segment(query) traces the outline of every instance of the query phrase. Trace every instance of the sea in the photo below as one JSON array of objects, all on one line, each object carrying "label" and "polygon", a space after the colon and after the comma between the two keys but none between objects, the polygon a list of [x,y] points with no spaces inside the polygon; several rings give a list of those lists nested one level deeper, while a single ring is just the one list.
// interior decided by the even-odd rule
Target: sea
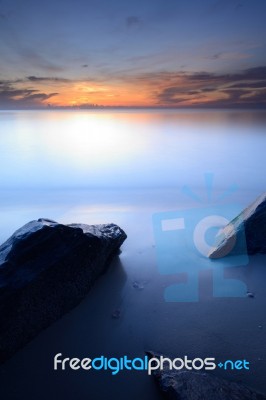
[{"label": "sea", "polygon": [[[60,110],[0,111],[0,243],[4,242],[14,231],[27,222],[42,217],[65,223],[79,222],[90,224],[116,222],[128,235],[119,255],[105,275],[101,277],[81,304],[43,332],[4,365],[0,367],[1,390],[10,393],[10,399],[22,398],[45,400],[49,398],[80,399],[161,399],[160,394],[151,377],[144,371],[121,371],[114,376],[110,371],[98,371],[91,374],[87,371],[53,371],[53,356],[61,352],[67,357],[127,356],[142,358],[148,350],[173,357],[214,357],[218,361],[246,359],[252,367],[248,370],[225,370],[217,368],[215,374],[223,378],[240,382],[265,394],[266,340],[265,290],[266,274],[264,256],[243,257],[230,265],[205,265],[201,251],[210,239],[203,241],[195,235],[206,233],[199,222],[217,215],[228,221],[266,191],[266,112],[262,110],[203,110],[93,109],[89,110]],[[227,288],[225,282],[231,281],[232,286]],[[175,236],[170,233],[179,229]]]}]

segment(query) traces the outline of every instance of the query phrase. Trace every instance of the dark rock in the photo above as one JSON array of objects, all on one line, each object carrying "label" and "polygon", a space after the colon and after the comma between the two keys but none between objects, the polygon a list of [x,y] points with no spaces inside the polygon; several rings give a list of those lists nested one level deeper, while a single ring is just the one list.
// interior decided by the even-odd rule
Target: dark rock
[{"label": "dark rock", "polygon": [[[217,237],[217,241],[214,247],[209,254],[209,258],[220,258],[225,256],[228,254],[238,254],[246,250],[248,254],[262,253],[266,253],[266,195],[265,193],[259,197],[248,207],[244,210],[225,227]],[[242,245],[239,248],[234,244],[245,241],[245,250]]]},{"label": "dark rock", "polygon": [[[266,396],[256,392],[238,383],[219,378],[209,373],[196,372],[185,370],[171,370],[165,365],[163,370],[155,370],[153,374],[158,383],[160,388],[166,399],[173,400],[266,400]],[[153,353],[148,352],[149,356],[155,357]]]},{"label": "dark rock", "polygon": [[126,238],[126,233],[115,224],[95,225],[73,224],[65,225],[46,219],[40,219],[36,221],[32,221],[19,229],[0,247],[0,362],[4,361],[34,337],[41,331],[74,307],[83,299],[99,275],[105,271],[110,261]]}]

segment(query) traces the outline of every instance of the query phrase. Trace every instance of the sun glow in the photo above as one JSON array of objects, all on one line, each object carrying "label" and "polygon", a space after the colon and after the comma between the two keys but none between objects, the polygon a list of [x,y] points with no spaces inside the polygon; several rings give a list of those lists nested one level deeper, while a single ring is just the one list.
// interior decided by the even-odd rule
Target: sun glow
[{"label": "sun glow", "polygon": [[149,106],[155,101],[150,98],[150,90],[145,90],[143,85],[141,89],[132,83],[128,84],[124,83],[109,83],[104,84],[84,81],[78,82],[57,83],[57,86],[45,84],[45,86],[40,84],[38,88],[41,92],[52,93],[57,93],[44,101],[44,104],[54,106],[75,106],[80,107],[88,105],[111,106]]},{"label": "sun glow", "polygon": [[117,120],[110,114],[103,115],[97,111],[93,113],[88,113],[81,111],[69,115],[65,118],[59,113],[54,115],[55,120],[51,126],[50,132],[44,132],[41,136],[44,151],[48,151],[56,154],[59,163],[58,155],[67,162],[74,168],[78,169],[86,167],[91,170],[95,169],[100,170],[104,170],[108,166],[123,163],[132,163],[136,158],[146,148],[145,139],[142,135],[135,135],[134,129],[128,131],[128,126],[123,129],[124,120],[120,120],[121,129],[117,130]]}]

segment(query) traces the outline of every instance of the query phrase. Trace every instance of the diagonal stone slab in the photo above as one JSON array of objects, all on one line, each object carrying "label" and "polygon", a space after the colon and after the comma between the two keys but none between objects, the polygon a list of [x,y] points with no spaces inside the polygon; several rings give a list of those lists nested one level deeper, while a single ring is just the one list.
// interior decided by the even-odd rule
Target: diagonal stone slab
[{"label": "diagonal stone slab", "polygon": [[217,237],[217,241],[208,256],[210,258],[220,258],[224,257],[228,254],[234,254],[235,250],[236,254],[238,249],[234,250],[234,246],[240,236],[244,232],[246,244],[246,250],[248,254],[266,253],[266,192],[260,196],[250,205],[245,209],[222,230]]}]

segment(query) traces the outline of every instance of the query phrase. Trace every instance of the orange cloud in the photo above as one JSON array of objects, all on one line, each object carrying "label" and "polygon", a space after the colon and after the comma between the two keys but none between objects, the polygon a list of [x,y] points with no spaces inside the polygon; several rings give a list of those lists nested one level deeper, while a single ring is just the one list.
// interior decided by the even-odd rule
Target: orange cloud
[{"label": "orange cloud", "polygon": [[55,107],[80,107],[95,106],[157,107],[222,106],[258,106],[265,105],[266,73],[266,67],[257,67],[233,74],[216,74],[204,72],[193,73],[189,72],[162,72],[130,75],[125,73],[118,76],[111,76],[105,79],[75,80],[57,77],[42,77],[30,76],[21,80],[0,82],[0,107],[16,106],[35,107],[47,107],[48,104]]}]

